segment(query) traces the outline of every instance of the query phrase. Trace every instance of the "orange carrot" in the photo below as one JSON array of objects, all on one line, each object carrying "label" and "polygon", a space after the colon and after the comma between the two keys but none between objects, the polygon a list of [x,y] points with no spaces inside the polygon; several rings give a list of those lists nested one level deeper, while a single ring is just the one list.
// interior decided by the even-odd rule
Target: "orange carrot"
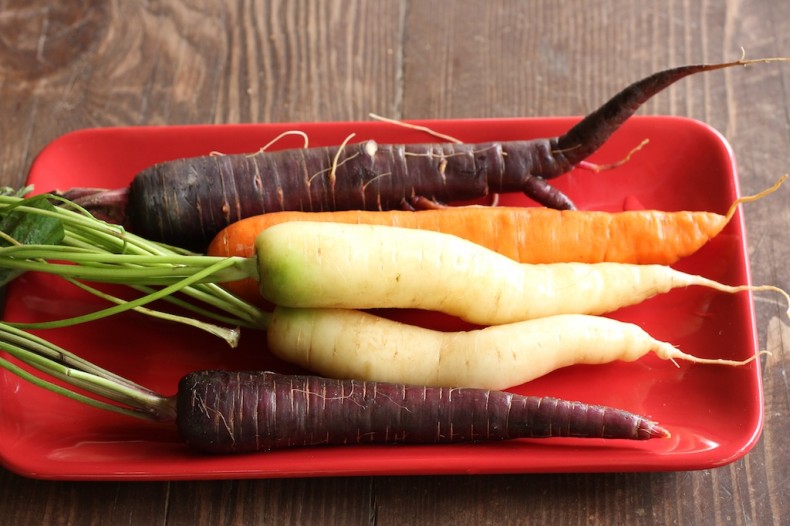
[{"label": "orange carrot", "polygon": [[[702,211],[686,211],[668,212],[653,210],[614,212],[559,210],[540,207],[501,207],[467,206],[415,211],[382,211],[282,212],[263,214],[238,221],[223,229],[208,246],[208,254],[218,256],[251,256],[255,254],[254,241],[260,232],[276,224],[291,221],[316,221],[320,222],[377,224],[436,231],[452,234],[484,246],[523,263],[581,262],[586,263],[609,262],[670,265],[695,252],[725,227],[741,203],[757,199],[775,190],[783,181],[783,177],[772,187],[756,195],[743,197],[733,203],[726,215]],[[225,283],[232,292],[250,301],[261,302],[257,284],[253,279]]]},{"label": "orange carrot", "polygon": [[444,232],[467,239],[524,263],[584,262],[589,263],[608,261],[614,262],[671,264],[695,251],[726,226],[729,217],[709,212],[690,212],[630,211],[614,213],[600,212],[563,211],[538,207],[483,207],[473,206],[417,211],[393,211],[279,212],[259,215],[233,223],[218,234],[209,246],[209,255],[253,255],[255,237],[263,230],[277,224],[290,221],[307,221],[361,224],[378,224]]}]

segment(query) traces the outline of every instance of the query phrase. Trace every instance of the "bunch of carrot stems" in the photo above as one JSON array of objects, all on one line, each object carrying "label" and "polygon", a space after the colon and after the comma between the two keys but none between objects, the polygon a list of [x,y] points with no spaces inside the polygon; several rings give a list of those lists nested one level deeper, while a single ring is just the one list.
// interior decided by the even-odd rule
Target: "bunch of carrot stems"
[{"label": "bunch of carrot stems", "polygon": [[41,377],[5,357],[0,356],[0,366],[34,385],[48,390],[89,406],[143,419],[158,421],[171,421],[175,419],[175,409],[173,401],[142,386],[96,365],[42,338],[4,322],[0,322],[0,341],[3,351],[20,362],[38,370],[52,378],[97,396],[92,397]]},{"label": "bunch of carrot stems", "polygon": [[[55,218],[63,227],[63,237],[59,244],[21,244],[8,233],[0,232],[0,239],[6,246],[0,248],[4,260],[3,268],[21,271],[53,271],[53,265],[58,267],[57,273],[81,288],[114,303],[112,307],[73,318],[16,326],[29,329],[57,328],[95,320],[129,310],[136,310],[148,315],[197,327],[225,339],[232,346],[238,345],[239,327],[266,328],[270,314],[236,297],[214,282],[234,278],[234,267],[252,264],[247,258],[206,258],[182,249],[147,240],[127,231],[121,226],[105,223],[69,202],[51,195],[44,195],[27,198],[4,195],[0,197],[0,212],[7,214],[17,212],[42,219]],[[142,296],[131,300],[125,300],[83,283],[82,278],[89,280],[102,277],[96,281],[122,283],[142,292]],[[144,307],[160,299],[215,323]],[[54,199],[60,201],[60,206],[50,207],[35,206],[38,199]],[[186,294],[192,301],[181,299],[174,293]],[[43,259],[52,260],[56,259],[69,263],[54,263]],[[212,283],[202,282],[210,275]]]}]

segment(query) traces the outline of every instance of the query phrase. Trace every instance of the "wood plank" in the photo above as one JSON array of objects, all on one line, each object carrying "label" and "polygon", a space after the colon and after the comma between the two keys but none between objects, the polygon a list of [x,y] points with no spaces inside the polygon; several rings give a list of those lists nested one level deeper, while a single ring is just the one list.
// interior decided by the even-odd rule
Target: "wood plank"
[{"label": "wood plank", "polygon": [[169,497],[169,482],[153,483],[58,482],[29,479],[17,476],[3,469],[0,473],[0,513],[8,524],[23,525],[44,524],[53,525],[80,524],[104,525],[131,524],[149,524],[162,523],[167,512]]},{"label": "wood plank", "polygon": [[191,526],[197,524],[220,524],[235,525],[258,524],[264,525],[297,524],[321,524],[332,525],[363,524],[369,521],[373,497],[371,480],[366,477],[336,477],[329,479],[298,479],[173,483],[169,497],[168,524],[174,526]]}]

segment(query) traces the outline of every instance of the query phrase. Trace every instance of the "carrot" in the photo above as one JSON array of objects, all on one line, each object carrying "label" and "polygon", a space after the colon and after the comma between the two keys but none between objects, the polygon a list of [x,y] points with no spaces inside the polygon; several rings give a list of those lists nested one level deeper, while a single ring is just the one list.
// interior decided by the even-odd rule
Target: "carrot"
[{"label": "carrot", "polygon": [[[755,195],[742,197],[734,201],[725,215],[701,211],[662,212],[657,210],[614,212],[559,210],[540,207],[485,207],[471,206],[415,211],[393,211],[280,212],[258,215],[238,221],[224,228],[212,241],[207,250],[208,255],[249,257],[255,254],[255,239],[259,233],[273,225],[293,221],[309,221],[385,225],[443,232],[464,238],[522,263],[541,264],[564,262],[596,263],[605,262],[670,265],[695,252],[716,235],[727,225],[741,203],[756,200],[776,190],[786,180],[785,175],[772,187]],[[257,281],[248,279],[224,284],[233,293],[252,302],[261,302]]]},{"label": "carrot", "polygon": [[312,376],[286,376],[270,372],[239,372],[203,371],[188,375],[179,383],[178,426],[182,439],[196,449],[219,453],[261,451],[304,446],[386,443],[411,444],[475,442],[527,438],[571,437],[584,438],[615,438],[641,440],[669,436],[669,432],[647,419],[622,410],[545,397],[525,396],[499,391],[465,388],[442,388],[350,380],[335,380]]},{"label": "carrot", "polygon": [[782,290],[771,287],[727,286],[701,276],[684,273],[662,265],[557,263],[545,265],[522,264],[464,239],[443,233],[387,226],[312,222],[283,222],[261,232],[256,239],[259,289],[264,299],[278,305],[303,308],[412,308],[438,311],[481,325],[499,324],[565,313],[601,314],[639,303],[655,295],[677,288],[698,285],[729,293],[751,290]]},{"label": "carrot", "polygon": [[244,217],[284,210],[316,211],[365,209],[378,210],[403,208],[416,198],[448,202],[504,192],[522,192],[539,203],[552,208],[574,209],[573,201],[547,182],[581,165],[648,99],[673,83],[691,74],[742,65],[788,59],[741,60],[719,64],[683,66],[658,72],[630,85],[561,136],[521,141],[468,144],[442,143],[384,145],[368,140],[355,144],[239,155],[216,155],[168,161],[145,169],[134,177],[130,187],[108,191],[77,189],[64,195],[90,210],[101,213],[145,237],[201,251],[222,228]]},{"label": "carrot", "polygon": [[752,362],[753,357],[742,361],[700,358],[685,353],[668,343],[655,339],[637,325],[599,316],[567,314],[460,332],[445,332],[409,325],[361,311],[337,309],[290,309],[277,306],[267,332],[267,346],[270,352],[284,360],[324,376],[402,383],[406,382],[447,387],[458,385],[490,389],[507,389],[533,380],[561,368],[579,364],[603,364],[618,361],[634,361],[652,352],[661,359],[689,361],[693,363],[739,366]]},{"label": "carrot", "polygon": [[250,256],[254,254],[254,241],[258,234],[268,227],[285,222],[302,221],[384,225],[442,232],[458,236],[489,248],[515,260],[526,263],[581,262],[587,263],[607,262],[672,264],[693,253],[722,230],[731,217],[709,212],[628,211],[612,213],[595,211],[559,210],[540,207],[495,207],[465,206],[415,211],[393,211],[281,212],[258,215],[235,222],[219,232],[207,249],[207,254],[221,256]]},{"label": "carrot", "polygon": [[304,375],[285,375],[268,372],[197,371],[180,378],[176,395],[165,396],[91,363],[50,342],[0,322],[0,347],[11,356],[44,374],[35,374],[0,355],[0,367],[36,385],[93,407],[155,422],[174,423],[183,441],[195,450],[216,453],[267,451],[289,447],[383,443],[443,443],[492,441],[522,438],[568,437],[643,440],[670,437],[669,431],[652,421],[624,410],[563,400],[468,388],[433,388],[425,386],[334,380]]}]

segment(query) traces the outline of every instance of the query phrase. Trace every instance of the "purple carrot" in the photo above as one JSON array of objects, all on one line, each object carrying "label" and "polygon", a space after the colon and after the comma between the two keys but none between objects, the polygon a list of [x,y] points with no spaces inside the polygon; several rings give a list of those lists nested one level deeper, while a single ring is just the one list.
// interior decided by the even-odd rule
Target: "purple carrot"
[{"label": "purple carrot", "polygon": [[598,149],[648,99],[673,83],[691,74],[735,66],[786,59],[761,59],[706,65],[689,65],[661,71],[630,85],[561,136],[524,141],[465,144],[444,143],[379,145],[372,141],[340,146],[261,152],[251,155],[217,155],[174,160],[152,166],[139,173],[128,188],[111,191],[76,189],[63,194],[100,216],[121,223],[142,236],[202,252],[216,233],[229,224],[245,217],[284,210],[317,211],[358,209],[383,210],[405,208],[418,201],[448,202],[485,196],[491,193],[522,192],[539,203],[556,209],[573,209],[575,204],[568,197],[547,182],[572,170]]},{"label": "purple carrot", "polygon": [[669,437],[668,431],[645,418],[623,410],[544,397],[523,396],[507,392],[468,388],[437,388],[347,380],[336,380],[304,375],[284,375],[268,372],[197,371],[186,376],[180,381],[177,399],[177,423],[181,438],[196,450],[219,453],[266,451],[290,447],[382,443],[422,443],[427,444],[488,441],[527,438],[571,437],[642,440]]}]

